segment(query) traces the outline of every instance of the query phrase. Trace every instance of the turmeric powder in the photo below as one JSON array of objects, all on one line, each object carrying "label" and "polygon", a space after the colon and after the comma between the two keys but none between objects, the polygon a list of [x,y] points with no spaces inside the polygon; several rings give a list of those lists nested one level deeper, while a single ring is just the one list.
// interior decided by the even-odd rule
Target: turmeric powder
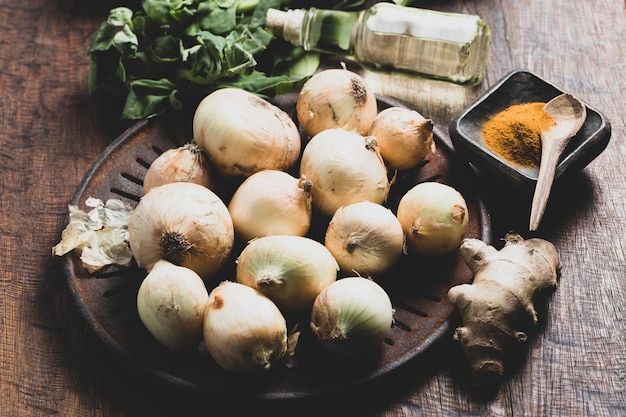
[{"label": "turmeric powder", "polygon": [[527,167],[538,167],[541,159],[541,132],[554,125],[554,119],[543,110],[545,103],[541,102],[531,102],[511,106],[493,116],[483,125],[482,132],[485,143],[500,156],[517,165]]}]

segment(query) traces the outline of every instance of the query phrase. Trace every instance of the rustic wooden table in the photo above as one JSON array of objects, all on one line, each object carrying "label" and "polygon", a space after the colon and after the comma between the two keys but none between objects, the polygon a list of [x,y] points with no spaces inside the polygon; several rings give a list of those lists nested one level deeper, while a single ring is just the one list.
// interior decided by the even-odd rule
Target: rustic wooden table
[{"label": "rustic wooden table", "polygon": [[[555,189],[538,235],[556,244],[564,266],[558,290],[549,298],[538,329],[496,393],[489,395],[471,390],[462,356],[448,333],[416,360],[383,381],[331,400],[322,397],[306,403],[244,404],[197,397],[143,381],[113,360],[89,334],[69,293],[59,259],[51,257],[51,247],[58,242],[68,211],[66,206],[84,175],[108,144],[121,133],[123,127],[101,122],[87,92],[88,57],[84,54],[92,35],[109,10],[86,2],[64,0],[3,0],[0,4],[0,144],[1,222],[0,303],[0,416],[134,416],[249,415],[254,412],[295,415],[396,416],[626,416],[626,196],[626,148],[623,142],[626,131],[626,6],[621,0],[509,0],[415,1],[414,6],[482,15],[492,29],[491,53],[486,79],[478,88],[458,95],[386,82],[377,83],[379,92],[406,100],[434,120],[442,131],[463,107],[514,68],[528,68],[602,111],[612,124],[612,138],[607,149],[582,172]],[[491,217],[494,241],[510,229],[527,230],[529,201],[493,184],[489,178],[480,179]]]}]

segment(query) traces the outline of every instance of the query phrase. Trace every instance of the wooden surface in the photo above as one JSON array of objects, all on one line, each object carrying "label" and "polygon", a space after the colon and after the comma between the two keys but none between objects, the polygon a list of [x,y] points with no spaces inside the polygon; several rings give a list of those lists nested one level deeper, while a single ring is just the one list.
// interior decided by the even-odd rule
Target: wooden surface
[{"label": "wooden surface", "polygon": [[[248,404],[199,398],[140,380],[101,349],[88,332],[67,289],[59,260],[51,257],[51,247],[57,243],[67,215],[67,204],[84,175],[107,145],[121,132],[123,127],[101,121],[87,94],[88,59],[84,54],[93,33],[106,16],[107,7],[94,7],[95,1],[4,0],[0,2],[0,182],[2,186],[0,274],[0,416],[89,416],[116,417],[279,414],[291,415],[404,416],[626,416],[626,196],[624,136],[626,132],[626,4],[617,0],[533,0],[415,1],[416,6],[482,15],[493,30],[487,78],[473,91],[439,91],[430,87],[380,82],[378,91],[405,99],[447,131],[447,124],[466,104],[514,68],[527,68],[574,94],[602,112],[612,124],[612,138],[606,150],[583,171],[558,187],[551,197],[543,223],[536,235],[555,243],[564,265],[559,287],[540,310],[541,324],[509,371],[498,392],[489,395],[473,390],[468,382],[466,362],[448,333],[420,358],[383,381],[334,399],[317,399],[308,403]],[[495,242],[510,228],[527,234],[529,200],[481,176],[480,180],[492,218]]]}]

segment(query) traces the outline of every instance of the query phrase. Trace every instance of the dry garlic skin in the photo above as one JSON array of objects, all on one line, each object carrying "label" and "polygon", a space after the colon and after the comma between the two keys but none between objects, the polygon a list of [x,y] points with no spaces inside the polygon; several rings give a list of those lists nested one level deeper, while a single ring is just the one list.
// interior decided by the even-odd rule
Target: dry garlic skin
[{"label": "dry garlic skin", "polygon": [[209,300],[205,313],[203,329],[203,336],[207,349],[212,357],[219,366],[230,371],[243,373],[267,371],[287,353],[287,328],[286,321],[277,306],[268,298],[260,292],[248,286],[230,281],[223,281],[209,293]]},{"label": "dry garlic skin", "polygon": [[158,260],[165,259],[175,264],[192,269],[203,278],[213,277],[229,258],[234,242],[234,227],[226,205],[214,192],[203,186],[192,183],[179,182],[167,184],[154,188],[144,195],[131,215],[128,222],[130,247],[138,265],[149,271]]},{"label": "dry garlic skin", "polygon": [[397,216],[405,232],[408,248],[415,253],[425,256],[438,256],[448,254],[458,249],[464,238],[468,228],[469,214],[465,199],[454,187],[439,182],[424,182],[416,185],[407,191],[400,201],[397,210]]},{"label": "dry garlic skin", "polygon": [[311,137],[326,129],[341,128],[366,135],[378,111],[376,99],[373,91],[361,76],[351,71],[344,69],[328,69],[316,73],[303,85],[296,104],[297,117],[301,127]]},{"label": "dry garlic skin", "polygon": [[405,170],[417,167],[434,148],[433,133],[434,124],[432,120],[424,118],[421,114],[414,110],[401,107],[390,107],[379,112],[372,124],[369,135],[375,137],[382,157],[391,169]]},{"label": "dry garlic skin", "polygon": [[392,211],[382,205],[368,201],[364,201],[339,208],[332,217],[326,232],[324,243],[336,260],[343,271],[348,271],[363,276],[374,276],[384,272],[394,265],[404,251],[405,241],[404,232],[399,221]]},{"label": "dry garlic skin", "polygon": [[295,165],[301,150],[301,137],[296,125],[286,112],[261,97],[237,88],[221,88],[210,94],[202,100],[196,109],[193,119],[193,132],[195,141],[207,154],[220,173],[227,176],[246,177],[253,173],[266,169],[287,170]]},{"label": "dry garlic skin", "polygon": [[204,315],[208,300],[208,292],[202,279],[190,269],[178,266],[164,260],[159,260],[143,281],[138,291],[137,298],[137,309],[142,323],[157,341],[171,349],[181,349],[195,346],[202,340]]}]

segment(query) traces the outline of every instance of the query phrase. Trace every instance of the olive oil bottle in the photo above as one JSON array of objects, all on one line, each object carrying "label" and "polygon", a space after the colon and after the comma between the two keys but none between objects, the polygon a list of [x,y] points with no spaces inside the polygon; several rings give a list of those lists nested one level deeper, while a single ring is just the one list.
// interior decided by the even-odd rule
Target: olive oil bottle
[{"label": "olive oil bottle", "polygon": [[352,12],[311,8],[285,10],[269,9],[266,18],[266,27],[278,37],[307,50],[347,56],[368,69],[376,71],[396,71],[414,74],[425,77],[449,81],[459,84],[475,85],[481,82],[486,70],[490,37],[489,27],[479,16],[466,14],[448,13],[397,5],[392,3],[380,2],[363,11]]}]

